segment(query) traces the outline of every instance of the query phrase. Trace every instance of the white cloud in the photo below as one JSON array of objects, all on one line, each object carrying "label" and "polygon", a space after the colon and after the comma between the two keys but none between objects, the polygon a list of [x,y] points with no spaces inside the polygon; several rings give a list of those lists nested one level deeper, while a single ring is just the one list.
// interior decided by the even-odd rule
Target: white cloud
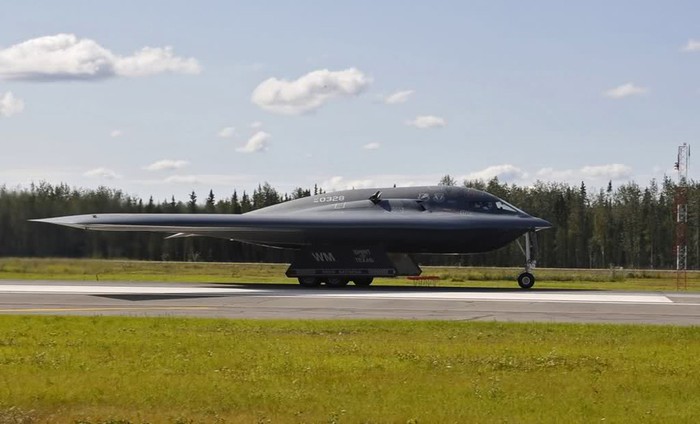
[{"label": "white cloud", "polygon": [[435,186],[442,176],[439,174],[416,174],[412,175],[396,174],[377,174],[351,178],[340,176],[325,177],[319,185],[322,188],[326,191],[332,191],[350,189],[392,187],[394,184],[400,187],[423,186]]},{"label": "white cloud", "polygon": [[446,120],[440,117],[429,115],[425,115],[423,116],[417,116],[415,119],[407,121],[406,124],[420,129],[424,129],[440,127],[445,127],[447,124]]},{"label": "white cloud", "polygon": [[324,181],[319,186],[326,191],[333,191],[350,189],[369,188],[376,187],[377,185],[373,179],[361,179],[347,180],[341,176],[334,176]]},{"label": "white cloud", "polygon": [[101,168],[96,168],[88,171],[83,174],[84,176],[93,178],[114,179],[118,179],[122,176],[111,170],[106,168],[100,167]]},{"label": "white cloud", "polygon": [[178,160],[162,159],[164,160],[157,161],[143,168],[149,171],[174,170],[182,168],[188,165],[190,162],[183,160]]},{"label": "white cloud", "polygon": [[182,58],[174,55],[172,47],[168,46],[163,48],[144,47],[130,56],[118,58],[115,64],[116,74],[121,76],[134,77],[148,76],[167,72],[187,74],[197,74],[201,72],[201,68],[197,61],[193,58]]},{"label": "white cloud", "polygon": [[682,51],[689,52],[696,52],[700,51],[700,40],[690,39],[687,43],[682,49]]},{"label": "white cloud", "polygon": [[570,169],[564,170],[556,170],[550,167],[545,167],[547,168],[542,168],[536,172],[536,178],[551,181],[565,181],[575,179],[577,178],[574,176],[575,170]]},{"label": "white cloud", "polygon": [[363,147],[363,149],[370,150],[375,150],[380,148],[381,146],[381,144],[376,142],[372,142],[372,143],[365,144]]},{"label": "white cloud", "polygon": [[190,74],[196,74],[202,70],[196,59],[175,56],[171,47],[157,48],[145,47],[130,56],[119,56],[90,39],[78,39],[74,34],[58,34],[31,39],[0,50],[0,77],[8,79],[53,81],[58,80],[91,80],[118,76],[129,77],[145,76],[168,72]]},{"label": "white cloud", "polygon": [[638,86],[630,82],[611,89],[604,92],[605,96],[610,98],[617,99],[637,95],[642,95],[648,93],[649,89],[645,87]]},{"label": "white cloud", "polygon": [[403,91],[399,91],[387,96],[383,99],[386,104],[394,104],[405,103],[414,92],[414,90],[405,90]]},{"label": "white cloud", "polygon": [[597,180],[601,181],[630,179],[633,177],[632,168],[626,165],[617,163],[611,164],[585,166],[578,169],[572,169],[556,170],[552,168],[542,168],[536,172],[537,178],[543,180],[565,182],[576,182],[584,180]]},{"label": "white cloud", "polygon": [[15,97],[12,92],[6,92],[0,96],[0,116],[7,117],[17,114],[23,111],[24,107],[24,103],[22,100]]},{"label": "white cloud", "polygon": [[200,176],[194,175],[175,175],[165,178],[164,181],[166,183],[177,183],[198,184],[202,184],[203,180]]},{"label": "white cloud", "polygon": [[458,179],[461,180],[482,180],[487,181],[497,176],[499,180],[503,182],[511,182],[524,179],[528,177],[528,174],[522,169],[511,164],[498,165],[490,166],[482,170],[470,173]]},{"label": "white cloud", "polygon": [[330,71],[326,69],[313,71],[293,81],[270,78],[259,84],[252,93],[251,101],[260,107],[271,112],[290,115],[297,115],[313,111],[319,108],[329,100],[338,97],[356,95],[362,92],[372,80],[356,68],[350,68],[342,71]]},{"label": "white cloud", "polygon": [[121,130],[115,129],[116,130],[112,130],[109,135],[111,136],[109,137],[115,138],[119,137],[124,134],[123,133]]},{"label": "white cloud", "polygon": [[630,178],[632,175],[632,168],[623,164],[615,163],[611,164],[592,166],[585,166],[579,171],[585,176],[593,178],[620,179]]},{"label": "white cloud", "polygon": [[251,122],[250,127],[253,129],[258,129],[262,128],[263,125],[262,122],[258,121],[253,121],[255,122]]},{"label": "white cloud", "polygon": [[217,136],[221,138],[229,138],[233,137],[236,133],[235,128],[230,126],[229,127],[225,127],[218,132]]},{"label": "white cloud", "polygon": [[247,153],[259,152],[267,149],[268,143],[271,135],[263,131],[258,131],[250,138],[244,146],[236,149],[236,150],[240,152]]},{"label": "white cloud", "polygon": [[191,184],[213,186],[226,186],[228,187],[242,183],[253,184],[255,180],[251,176],[241,175],[209,174],[193,174],[191,175],[172,175],[162,180],[142,181],[142,183],[151,185],[154,184]]}]

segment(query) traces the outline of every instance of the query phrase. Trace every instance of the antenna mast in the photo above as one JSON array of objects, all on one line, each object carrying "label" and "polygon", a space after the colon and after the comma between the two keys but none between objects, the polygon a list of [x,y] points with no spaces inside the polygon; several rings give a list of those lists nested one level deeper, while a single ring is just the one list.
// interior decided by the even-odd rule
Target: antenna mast
[{"label": "antenna mast", "polygon": [[676,278],[677,290],[681,288],[687,289],[687,234],[688,212],[688,188],[687,179],[688,165],[690,153],[690,147],[686,142],[678,147],[677,160],[675,164],[675,168],[678,173],[678,184],[676,188],[675,199],[676,221],[675,242],[676,264]]}]

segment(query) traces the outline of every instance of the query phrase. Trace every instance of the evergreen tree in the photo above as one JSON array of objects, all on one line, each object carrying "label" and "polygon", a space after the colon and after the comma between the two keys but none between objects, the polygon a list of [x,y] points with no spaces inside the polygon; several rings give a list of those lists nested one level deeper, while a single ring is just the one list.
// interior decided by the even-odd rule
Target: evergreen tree
[{"label": "evergreen tree", "polygon": [[236,191],[235,189],[231,199],[232,207],[232,213],[235,214],[241,214],[242,210],[241,205],[238,200],[238,196]]},{"label": "evergreen tree", "polygon": [[214,213],[215,211],[215,199],[214,194],[212,189],[211,188],[205,204],[205,211],[208,213]]},{"label": "evergreen tree", "polygon": [[187,205],[189,213],[196,213],[197,211],[197,196],[196,194],[193,190],[189,196],[189,200],[190,199]]},{"label": "evergreen tree", "polygon": [[241,200],[241,213],[245,213],[253,210],[253,206],[247,193],[244,190]]},{"label": "evergreen tree", "polygon": [[438,185],[443,186],[455,186],[457,185],[457,181],[448,174],[447,174],[442,177],[438,183]]}]

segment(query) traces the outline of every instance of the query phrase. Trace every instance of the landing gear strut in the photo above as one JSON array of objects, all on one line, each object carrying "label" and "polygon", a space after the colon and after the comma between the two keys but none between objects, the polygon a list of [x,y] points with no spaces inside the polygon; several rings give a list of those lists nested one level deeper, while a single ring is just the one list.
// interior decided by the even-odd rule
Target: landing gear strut
[{"label": "landing gear strut", "polygon": [[339,277],[327,277],[325,281],[326,286],[336,288],[342,287],[346,286],[349,282],[349,280],[345,278]]},{"label": "landing gear strut", "polygon": [[305,277],[300,277],[299,276],[298,281],[302,286],[307,287],[317,287],[321,285],[321,279],[319,278],[307,276]]},{"label": "landing gear strut", "polygon": [[536,234],[534,231],[525,232],[525,249],[518,240],[519,247],[525,256],[525,271],[518,276],[517,280],[519,286],[523,289],[529,289],[533,287],[535,283],[535,278],[532,272],[536,266],[536,262],[535,258],[537,249],[537,243]]}]

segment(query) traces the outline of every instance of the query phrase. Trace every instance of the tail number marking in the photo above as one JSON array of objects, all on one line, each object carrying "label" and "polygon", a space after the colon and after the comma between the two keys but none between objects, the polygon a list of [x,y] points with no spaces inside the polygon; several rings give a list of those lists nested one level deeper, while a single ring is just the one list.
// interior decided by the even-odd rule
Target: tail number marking
[{"label": "tail number marking", "polygon": [[336,262],[336,258],[334,257],[333,253],[329,252],[311,252],[312,257],[313,257],[316,262]]}]

